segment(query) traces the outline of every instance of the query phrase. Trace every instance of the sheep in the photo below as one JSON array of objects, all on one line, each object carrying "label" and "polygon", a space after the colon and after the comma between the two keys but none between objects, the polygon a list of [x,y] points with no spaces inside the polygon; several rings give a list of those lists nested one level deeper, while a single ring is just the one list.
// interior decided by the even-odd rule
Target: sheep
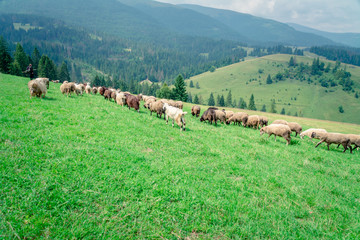
[{"label": "sheep", "polygon": [[49,89],[49,78],[36,78],[35,80],[43,82],[46,86],[47,89]]},{"label": "sheep", "polygon": [[156,102],[156,99],[152,98],[145,98],[148,100],[144,103],[143,107],[144,105],[144,108],[150,109],[150,103],[155,102]]},{"label": "sheep", "polygon": [[59,80],[52,80],[53,83],[59,83],[61,81]]},{"label": "sheep", "polygon": [[199,117],[201,109],[200,106],[196,105],[192,107],[191,112],[192,116],[194,116]]},{"label": "sheep", "polygon": [[226,121],[226,115],[224,111],[220,110],[214,110],[215,112],[215,125],[217,125],[217,121],[220,120],[220,122],[224,123],[225,125]]},{"label": "sheep", "polygon": [[103,97],[104,95],[105,101],[106,99],[110,101],[111,101],[111,95],[112,91],[108,89],[107,88],[104,92]]},{"label": "sheep", "polygon": [[306,136],[310,138],[312,138],[312,134],[313,132],[320,133],[326,133],[328,132],[324,129],[319,129],[311,128],[305,131],[300,133],[300,138],[303,139],[305,135]]},{"label": "sheep", "polygon": [[295,138],[298,134],[300,135],[302,131],[302,126],[299,124],[295,122],[288,122],[287,126],[288,125],[290,127],[291,131],[296,133]]},{"label": "sheep", "polygon": [[275,136],[275,142],[276,140],[276,136],[280,136],[284,138],[287,142],[286,145],[289,145],[291,140],[290,133],[291,135],[291,130],[289,126],[281,124],[270,124],[272,125],[262,127],[260,130],[260,135],[263,135],[264,133],[268,133],[270,138],[271,134]]},{"label": "sheep", "polygon": [[98,88],[94,87],[92,88],[92,92],[95,96],[97,94],[98,90]]},{"label": "sheep", "polygon": [[259,127],[260,121],[260,117],[257,115],[250,115],[250,117],[249,115],[245,125],[247,127],[252,127],[258,129]]},{"label": "sheep", "polygon": [[101,96],[102,95],[103,96],[105,92],[105,91],[108,89],[104,87],[100,87],[98,90]]},{"label": "sheep", "polygon": [[142,99],[145,103],[146,102],[150,99],[152,99],[156,100],[156,97],[152,96],[150,96],[142,95]]},{"label": "sheep", "polygon": [[226,124],[231,124],[229,123],[234,122],[234,126],[236,124],[243,123],[244,127],[246,123],[249,115],[247,113],[243,112],[237,112],[235,113],[234,113],[232,117],[231,117],[227,120]]},{"label": "sheep", "polygon": [[234,112],[232,111],[226,111],[224,108],[223,110],[225,113],[226,121],[228,121],[234,114]]},{"label": "sheep", "polygon": [[91,94],[92,90],[92,89],[88,83],[85,88],[85,92],[88,94]]},{"label": "sheep", "polygon": [[[161,118],[161,117],[164,112],[163,108],[164,104],[162,101],[154,101],[149,104],[150,115],[152,115],[152,112],[156,112],[157,116]],[[164,116],[164,121],[165,119],[165,114]]]},{"label": "sheep", "polygon": [[288,122],[284,120],[276,120],[271,123],[273,124],[281,124],[288,125]]},{"label": "sheep", "polygon": [[164,103],[163,108],[166,118],[166,124],[168,124],[168,122],[169,116],[173,121],[172,125],[174,128],[174,122],[175,120],[177,124],[180,128],[180,131],[185,131],[185,126],[186,124],[184,116],[188,113],[187,112],[183,112],[183,110],[169,105],[168,103]]},{"label": "sheep", "polygon": [[183,102],[181,101],[177,101],[174,103],[174,107],[176,107],[180,109],[183,109]]},{"label": "sheep", "polygon": [[116,103],[116,98],[117,92],[116,91],[112,91],[111,94],[111,98],[114,99],[114,103]]},{"label": "sheep", "polygon": [[202,115],[200,119],[200,122],[206,121],[210,122],[211,125],[213,121],[214,122],[216,123],[216,117],[215,110],[217,110],[217,108],[209,107]]},{"label": "sheep", "polygon": [[75,84],[75,93],[78,95],[83,95],[83,91],[82,84]]},{"label": "sheep", "polygon": [[60,87],[60,91],[61,89],[62,94],[65,94],[65,92],[68,97],[70,93],[70,96],[72,92],[75,92],[75,83],[64,81],[64,82]]},{"label": "sheep", "polygon": [[344,148],[343,154],[348,148],[350,149],[350,153],[352,153],[352,150],[350,138],[348,135],[339,133],[329,133],[313,132],[311,136],[313,137],[311,138],[317,138],[317,136],[320,140],[320,141],[315,147],[315,148],[319,146],[321,143],[326,142],[327,144],[328,150],[330,150],[329,147],[332,143],[337,144],[341,144]]},{"label": "sheep", "polygon": [[39,81],[35,79],[28,82],[28,86],[30,94],[30,99],[34,96],[36,96],[41,98],[42,96],[45,97],[47,90],[46,86],[43,81]]},{"label": "sheep", "polygon": [[124,94],[126,98],[126,104],[128,107],[130,111],[130,108],[134,108],[135,110],[139,112],[140,99],[136,96],[129,94],[126,93]]},{"label": "sheep", "polygon": [[122,106],[126,105],[126,98],[124,93],[122,92],[121,92],[117,94],[116,97],[116,102],[117,104]]},{"label": "sheep", "polygon": [[264,126],[268,126],[268,118],[264,116],[259,116],[260,118],[260,124],[259,122],[260,128]]},{"label": "sheep", "polygon": [[[348,136],[350,140],[350,144],[352,145],[356,145],[355,146],[352,150],[354,150],[359,147],[360,149],[360,135],[350,134],[346,134],[347,138]],[[339,144],[338,144],[337,148],[341,145]]]}]

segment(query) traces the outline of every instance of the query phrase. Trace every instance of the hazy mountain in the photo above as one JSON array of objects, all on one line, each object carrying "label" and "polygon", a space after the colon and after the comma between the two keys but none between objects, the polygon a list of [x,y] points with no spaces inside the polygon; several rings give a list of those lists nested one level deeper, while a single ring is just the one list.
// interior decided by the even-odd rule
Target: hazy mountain
[{"label": "hazy mountain", "polygon": [[293,23],[289,23],[287,24],[299,31],[311,33],[319,35],[340,43],[348,45],[354,47],[360,48],[360,33],[334,33],[322,31],[307,27],[297,24]]},{"label": "hazy mountain", "polygon": [[194,5],[182,4],[181,6],[209,16],[223,23],[227,26],[251,39],[255,39],[264,43],[273,42],[285,44],[302,46],[323,45],[334,45],[334,42],[326,38],[310,33],[306,33],[298,31],[286,24],[275,21],[233,11],[228,10],[224,10]]},{"label": "hazy mountain", "polygon": [[70,24],[75,24],[90,29],[128,38],[146,41],[151,40],[161,44],[170,42],[178,35],[198,36],[219,39],[235,40],[252,44],[283,44],[305,46],[334,44],[332,40],[310,33],[300,32],[285,24],[274,21],[236,12],[203,7],[192,5],[174,5],[146,0],[85,0],[72,1],[68,0],[2,0],[0,4],[0,12],[7,13],[37,14],[62,20]]}]

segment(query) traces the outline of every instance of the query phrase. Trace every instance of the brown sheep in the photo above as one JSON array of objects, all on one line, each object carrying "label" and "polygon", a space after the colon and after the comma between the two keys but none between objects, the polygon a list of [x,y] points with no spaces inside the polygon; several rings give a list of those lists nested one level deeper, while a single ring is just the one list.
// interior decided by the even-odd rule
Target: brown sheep
[{"label": "brown sheep", "polygon": [[228,121],[234,114],[234,112],[232,111],[228,111],[224,109],[223,110],[225,113],[226,121]]},{"label": "brown sheep", "polygon": [[260,127],[267,126],[268,126],[268,118],[264,116],[259,116],[260,118],[260,125],[259,123]]},{"label": "brown sheep", "polygon": [[260,117],[257,115],[250,115],[250,117],[249,115],[245,125],[246,127],[250,127],[258,129],[259,127],[260,121]]},{"label": "brown sheep", "polygon": [[99,90],[100,95],[104,96],[105,92],[105,91],[108,89],[104,87],[100,87]]},{"label": "brown sheep", "polygon": [[130,111],[130,108],[134,108],[135,110],[139,112],[140,99],[136,96],[129,94],[126,93],[125,95],[126,99],[126,103]]},{"label": "brown sheep", "polygon": [[144,104],[144,106],[143,104],[144,108],[150,109],[150,103],[155,102],[156,102],[156,99],[154,98],[144,98],[147,99]]},{"label": "brown sheep", "polygon": [[[350,134],[346,134],[346,136],[348,136],[350,140],[350,144],[352,145],[356,145],[355,146],[352,150],[354,150],[359,147],[360,149],[360,135]],[[336,147],[338,148],[341,144],[340,144]]]},{"label": "brown sheep", "polygon": [[215,125],[217,125],[217,121],[219,120],[221,122],[225,124],[226,122],[226,115],[224,111],[220,110],[215,110]]},{"label": "brown sheep", "polygon": [[[161,117],[164,112],[164,108],[163,110],[164,103],[161,101],[154,101],[149,104],[150,115],[152,115],[152,112],[156,112],[157,116],[157,117],[161,118]],[[164,118],[165,120],[165,116],[164,114]]]},{"label": "brown sheep", "polygon": [[117,94],[116,91],[112,91],[111,94],[111,99],[113,99],[116,104],[116,98]]},{"label": "brown sheep", "polygon": [[39,81],[35,79],[28,82],[28,86],[30,94],[30,99],[34,96],[36,96],[41,98],[42,96],[45,97],[47,90],[46,86],[43,81]]},{"label": "brown sheep", "polygon": [[291,139],[290,134],[291,134],[291,130],[289,126],[281,124],[270,124],[272,125],[262,127],[260,130],[260,135],[263,135],[264,133],[268,133],[270,138],[271,134],[275,136],[275,142],[276,140],[276,136],[280,136],[284,138],[287,142],[286,146],[287,145],[290,144]]},{"label": "brown sheep", "polygon": [[228,121],[225,123],[230,124],[232,122],[234,122],[234,126],[235,124],[239,124],[241,123],[245,126],[246,123],[249,115],[247,113],[243,112],[238,112],[234,113],[232,117],[230,117]]},{"label": "brown sheep", "polygon": [[192,107],[191,112],[192,116],[194,116],[199,117],[201,109],[200,106],[195,105],[195,106]]},{"label": "brown sheep", "polygon": [[348,148],[350,149],[350,153],[352,153],[352,149],[351,145],[350,138],[348,135],[339,133],[321,133],[313,132],[312,134],[312,138],[316,138],[319,137],[320,141],[315,147],[315,148],[319,146],[321,143],[326,142],[327,144],[328,149],[329,151],[329,147],[332,143],[337,144],[341,144],[344,148],[344,153]]},{"label": "brown sheep", "polygon": [[61,89],[62,94],[66,94],[68,97],[70,93],[71,96],[71,93],[75,92],[76,86],[75,88],[75,83],[64,81],[64,82],[60,87],[60,91]]},{"label": "brown sheep", "polygon": [[110,101],[111,101],[111,95],[112,91],[108,89],[106,90],[105,91],[103,95],[105,99],[106,101],[106,99]]},{"label": "brown sheep", "polygon": [[92,88],[92,92],[95,96],[97,94],[98,90],[98,88],[94,87]]},{"label": "brown sheep", "polygon": [[295,137],[302,132],[302,126],[299,124],[295,122],[288,122],[287,126],[288,125],[290,127],[291,131],[295,132],[296,133]]},{"label": "brown sheep", "polygon": [[174,105],[174,107],[176,107],[180,109],[183,109],[183,102],[181,101],[176,101]]},{"label": "brown sheep", "polygon": [[213,121],[216,125],[216,117],[215,110],[217,110],[217,108],[209,107],[202,115],[200,119],[200,122],[206,121],[210,122],[211,125]]}]

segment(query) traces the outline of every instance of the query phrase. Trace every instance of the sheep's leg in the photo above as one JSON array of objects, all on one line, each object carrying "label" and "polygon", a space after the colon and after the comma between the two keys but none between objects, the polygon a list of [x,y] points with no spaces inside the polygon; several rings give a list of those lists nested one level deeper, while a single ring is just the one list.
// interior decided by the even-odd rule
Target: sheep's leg
[{"label": "sheep's leg", "polygon": [[322,140],[315,146],[315,148],[319,146],[319,145],[325,141],[325,140],[326,139]]},{"label": "sheep's leg", "polygon": [[330,150],[329,147],[331,143],[327,143],[328,152]]},{"label": "sheep's leg", "polygon": [[174,127],[174,119],[172,119],[172,127]]},{"label": "sheep's leg", "polygon": [[296,138],[298,134],[297,131],[295,136]]},{"label": "sheep's leg", "polygon": [[342,144],[338,144],[337,148],[340,148],[338,147]]}]

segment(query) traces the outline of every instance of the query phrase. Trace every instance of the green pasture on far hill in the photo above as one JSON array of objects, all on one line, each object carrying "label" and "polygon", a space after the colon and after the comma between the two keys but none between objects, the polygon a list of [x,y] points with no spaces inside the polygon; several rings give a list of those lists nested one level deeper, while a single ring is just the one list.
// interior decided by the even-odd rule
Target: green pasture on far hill
[{"label": "green pasture on far hill", "polygon": [[[342,153],[342,147],[331,146],[329,152],[324,144],[315,149],[311,141],[293,136],[289,147],[281,137],[275,142],[273,137],[260,136],[259,131],[232,125],[209,125],[190,115],[191,104],[185,104],[186,117],[186,132],[180,132],[178,126],[172,127],[141,106],[140,113],[104,100],[101,95],[90,95],[65,97],[59,91],[60,84],[51,83],[45,99],[30,98],[27,86],[28,79],[0,74],[0,239],[161,239],[260,239],[360,239],[360,151]],[[315,126],[323,126],[332,131],[360,134],[360,125],[290,117],[302,123],[305,129]],[[283,116],[270,114],[271,120]]]},{"label": "green pasture on far hill", "polygon": [[[218,69],[214,72],[207,72],[193,77],[186,81],[188,87],[191,80],[194,84],[199,83],[200,89],[187,87],[187,91],[191,93],[194,99],[195,94],[201,97],[206,104],[211,92],[213,93],[215,98],[219,95],[227,96],[230,90],[233,98],[238,102],[241,96],[248,104],[251,94],[254,94],[257,110],[260,110],[265,103],[268,113],[271,108],[272,99],[275,99],[276,105],[276,109],[278,113],[284,108],[286,114],[319,119],[360,124],[360,98],[354,98],[357,91],[360,96],[360,67],[350,65],[346,65],[346,71],[351,72],[351,78],[354,83],[354,91],[347,92],[343,91],[341,86],[326,88],[319,85],[314,79],[322,77],[311,77],[315,82],[311,83],[294,78],[289,78],[279,82],[270,84],[266,84],[268,74],[275,80],[276,73],[283,72],[287,69],[291,55],[281,54],[277,54],[254,59],[248,60]],[[302,56],[295,56],[296,62],[311,65],[314,58]],[[321,59],[326,64],[331,63],[333,68],[336,63]],[[344,110],[343,114],[338,111],[341,105]]]}]

